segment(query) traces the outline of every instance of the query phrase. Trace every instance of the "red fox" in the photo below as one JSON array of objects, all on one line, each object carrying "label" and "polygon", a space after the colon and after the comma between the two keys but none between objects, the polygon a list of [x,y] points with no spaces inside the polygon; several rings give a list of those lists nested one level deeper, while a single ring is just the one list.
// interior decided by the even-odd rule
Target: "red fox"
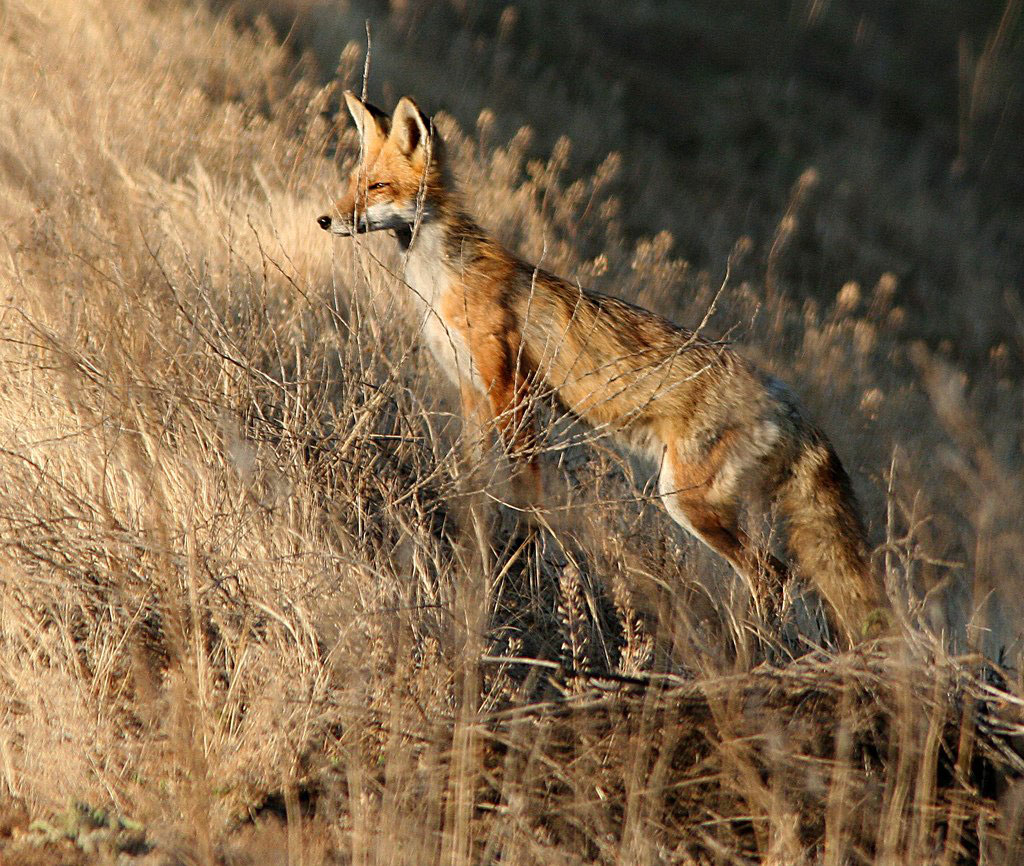
[{"label": "red fox", "polygon": [[622,300],[580,288],[515,257],[474,222],[446,181],[443,139],[411,99],[402,97],[391,116],[348,93],[344,94],[361,139],[361,155],[334,210],[316,220],[323,229],[342,236],[389,229],[404,251],[405,281],[424,311],[424,337],[441,366],[460,388],[466,421],[496,430],[525,488],[539,496],[541,481],[529,408],[532,395],[549,391],[577,418],[614,435],[629,449],[659,466],[658,493],[671,518],[723,557],[757,592],[778,593],[786,568],[773,556],[760,555],[740,525],[741,508],[762,501],[777,507],[784,521],[788,548],[802,573],[812,580],[833,610],[835,626],[848,644],[857,641],[883,609],[885,597],[871,572],[865,532],[848,476],[826,437],[810,422],[787,385],[759,371],[733,351]]}]

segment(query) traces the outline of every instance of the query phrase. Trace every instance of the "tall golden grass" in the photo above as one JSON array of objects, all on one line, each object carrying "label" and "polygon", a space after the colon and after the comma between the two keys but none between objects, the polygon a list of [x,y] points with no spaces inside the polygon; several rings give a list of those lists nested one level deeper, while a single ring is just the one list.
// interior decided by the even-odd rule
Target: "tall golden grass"
[{"label": "tall golden grass", "polygon": [[[797,305],[767,277],[738,282],[688,268],[666,234],[627,244],[609,188],[622,160],[611,155],[591,177],[566,178],[567,140],[543,160],[528,158],[528,134],[493,145],[486,115],[472,132],[439,118],[473,212],[531,261],[693,324],[722,290],[711,328],[744,340],[749,354],[797,386],[855,474],[899,621],[899,636],[841,657],[812,646],[816,605],[794,586],[793,625],[768,647],[749,601],[723,565],[678,532],[651,500],[649,478],[601,439],[552,414],[545,457],[555,494],[546,532],[525,529],[502,500],[501,464],[470,471],[461,458],[458,406],[415,338],[388,238],[332,243],[313,222],[335,192],[354,139],[329,119],[341,81],[320,87],[265,27],[242,30],[198,6],[121,0],[0,0],[0,370],[0,858],[17,863],[92,861],[362,863],[1018,863],[1022,840],[1019,651],[1024,534],[1018,387],[998,366],[966,376],[946,358],[904,338],[897,285],[886,275],[871,289],[848,283],[829,306]],[[781,261],[814,174],[798,183],[772,248]]]}]

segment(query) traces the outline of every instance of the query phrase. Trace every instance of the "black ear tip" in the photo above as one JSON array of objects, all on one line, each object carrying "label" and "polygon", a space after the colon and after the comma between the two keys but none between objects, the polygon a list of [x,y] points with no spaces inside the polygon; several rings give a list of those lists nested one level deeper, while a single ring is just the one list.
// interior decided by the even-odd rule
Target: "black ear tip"
[{"label": "black ear tip", "polygon": [[327,215],[323,215],[317,218],[317,222],[322,229],[326,230],[330,228],[332,220],[330,216]]}]

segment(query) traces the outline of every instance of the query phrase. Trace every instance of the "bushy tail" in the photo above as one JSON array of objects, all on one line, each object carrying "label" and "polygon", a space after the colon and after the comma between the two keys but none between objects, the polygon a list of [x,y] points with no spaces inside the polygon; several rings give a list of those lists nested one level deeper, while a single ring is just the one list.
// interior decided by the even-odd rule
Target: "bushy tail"
[{"label": "bushy tail", "polygon": [[834,625],[850,645],[884,627],[888,604],[878,582],[871,573],[866,534],[849,478],[833,448],[819,431],[811,430],[797,457],[792,472],[779,488],[778,501],[787,529],[788,546],[803,575],[814,583],[834,612]]}]

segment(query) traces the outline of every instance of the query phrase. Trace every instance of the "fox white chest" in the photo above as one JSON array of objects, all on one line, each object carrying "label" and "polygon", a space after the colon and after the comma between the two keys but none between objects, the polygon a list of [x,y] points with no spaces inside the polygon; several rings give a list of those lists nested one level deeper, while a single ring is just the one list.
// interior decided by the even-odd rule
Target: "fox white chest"
[{"label": "fox white chest", "polygon": [[440,232],[427,228],[420,233],[406,258],[405,279],[411,292],[423,338],[431,353],[442,370],[451,381],[458,385],[467,380],[482,391],[482,383],[465,339],[460,330],[451,323],[444,320],[441,314],[442,300],[452,289],[453,275],[446,264]]}]

